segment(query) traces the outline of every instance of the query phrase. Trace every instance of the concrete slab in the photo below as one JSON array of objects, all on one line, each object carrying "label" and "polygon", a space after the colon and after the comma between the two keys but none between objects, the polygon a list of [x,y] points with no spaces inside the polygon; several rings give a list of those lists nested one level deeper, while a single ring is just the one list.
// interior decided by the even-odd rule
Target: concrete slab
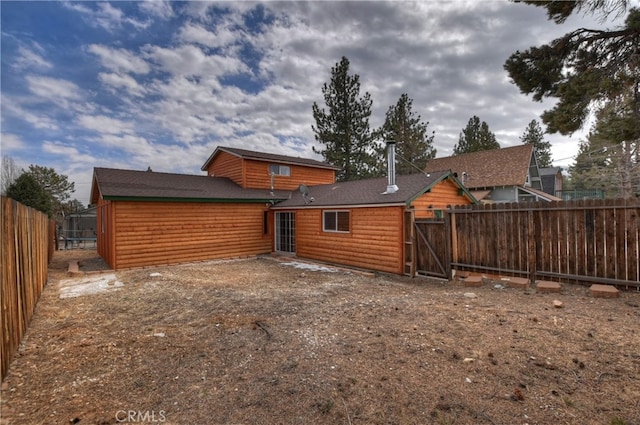
[{"label": "concrete slab", "polygon": [[561,287],[560,283],[551,281],[537,281],[536,284],[536,289],[538,292],[545,293],[559,293],[561,289]]},{"label": "concrete slab", "polygon": [[594,284],[590,286],[590,293],[593,297],[602,298],[615,298],[619,297],[619,290],[612,285]]},{"label": "concrete slab", "polygon": [[463,285],[466,287],[478,287],[482,286],[483,282],[481,276],[476,276],[472,275],[467,277],[463,280]]},{"label": "concrete slab", "polygon": [[515,277],[510,277],[506,278],[500,279],[507,284],[506,285],[512,288],[525,289],[529,287],[529,280],[525,278]]}]

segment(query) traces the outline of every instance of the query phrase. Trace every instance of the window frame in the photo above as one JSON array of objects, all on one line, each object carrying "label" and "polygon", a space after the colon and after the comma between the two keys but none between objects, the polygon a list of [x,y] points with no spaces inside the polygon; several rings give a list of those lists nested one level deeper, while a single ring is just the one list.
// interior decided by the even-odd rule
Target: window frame
[{"label": "window frame", "polygon": [[289,165],[275,164],[269,164],[269,173],[274,175],[277,176],[290,177],[291,175],[291,168]]},{"label": "window frame", "polygon": [[[322,231],[326,233],[332,233],[347,234],[351,233],[351,210],[322,210]],[[333,224],[335,224],[335,228],[327,228],[327,214],[333,214]],[[348,230],[344,230],[344,221],[342,226],[340,226],[339,214],[346,214],[347,219],[346,228]]]}]

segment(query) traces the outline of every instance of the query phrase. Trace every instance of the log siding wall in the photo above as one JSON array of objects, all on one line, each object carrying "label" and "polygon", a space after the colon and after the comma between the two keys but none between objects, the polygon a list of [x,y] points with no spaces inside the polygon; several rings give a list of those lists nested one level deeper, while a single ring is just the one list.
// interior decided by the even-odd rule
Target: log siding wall
[{"label": "log siding wall", "polygon": [[272,246],[271,232],[264,233],[264,212],[268,210],[264,203],[249,204],[241,203],[186,203],[113,201],[110,205],[113,221],[112,235],[113,259],[109,264],[116,269],[144,266],[181,263],[194,261],[247,256],[270,253]]},{"label": "log siding wall", "polygon": [[322,232],[322,209],[306,209],[296,210],[296,230],[297,256],[312,259],[362,268],[398,274],[402,274],[403,248],[403,207],[375,207],[370,208],[344,208],[339,211],[350,211],[350,233]]},{"label": "log siding wall", "polygon": [[[333,170],[286,164],[282,164],[290,167],[290,176],[274,175],[274,189],[279,190],[297,190],[301,183],[309,186],[323,184],[330,184],[335,182],[335,173]],[[247,188],[266,189],[270,189],[271,185],[271,179],[269,167],[272,164],[279,164],[269,162],[245,160],[245,180]]]},{"label": "log siding wall", "polygon": [[207,176],[226,177],[230,179],[238,185],[244,188],[247,188],[244,178],[244,171],[243,169],[244,163],[243,159],[226,152],[220,152],[215,158],[209,166],[207,170]]},{"label": "log siding wall", "polygon": [[271,179],[269,167],[272,164],[278,164],[290,167],[290,176],[274,176],[274,190],[296,190],[301,183],[308,185],[330,184],[335,182],[335,170],[274,162],[249,160],[241,158],[226,152],[220,152],[207,169],[207,174],[219,177],[227,177],[243,188],[262,189],[271,189]]},{"label": "log siding wall", "polygon": [[416,199],[411,204],[415,211],[415,218],[434,218],[434,210],[446,210],[448,206],[463,205],[468,205],[473,202],[467,197],[460,194],[460,190],[453,180],[448,179],[439,183],[428,192]]}]

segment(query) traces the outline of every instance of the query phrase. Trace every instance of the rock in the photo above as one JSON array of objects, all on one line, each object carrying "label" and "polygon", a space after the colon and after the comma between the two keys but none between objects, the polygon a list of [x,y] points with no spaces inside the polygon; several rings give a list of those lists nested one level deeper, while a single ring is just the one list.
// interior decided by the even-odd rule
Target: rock
[{"label": "rock", "polygon": [[553,301],[553,306],[556,308],[563,308],[564,306],[563,302],[557,299]]},{"label": "rock", "polygon": [[475,361],[475,359],[473,358],[466,358],[462,361],[465,363],[471,363]]},{"label": "rock", "polygon": [[468,293],[464,293],[464,297],[472,299],[477,298],[477,295],[475,293],[469,292]]}]

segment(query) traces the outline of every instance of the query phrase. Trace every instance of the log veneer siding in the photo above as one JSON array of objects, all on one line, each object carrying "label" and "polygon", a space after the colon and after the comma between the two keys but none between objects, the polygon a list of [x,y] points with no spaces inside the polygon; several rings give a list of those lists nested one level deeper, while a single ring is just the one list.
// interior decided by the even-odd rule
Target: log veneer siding
[{"label": "log veneer siding", "polygon": [[434,186],[431,190],[413,201],[412,205],[415,211],[415,218],[430,218],[434,217],[434,210],[445,210],[449,206],[464,205],[468,205],[473,202],[467,197],[459,194],[460,189],[451,179],[447,179]]},{"label": "log veneer siding", "polygon": [[271,233],[264,234],[264,212],[269,208],[263,203],[194,203],[123,201],[111,201],[110,206],[112,210],[117,210],[113,222],[112,260],[102,254],[109,264],[116,269],[144,266],[183,263],[195,261],[249,256],[270,253],[272,249]]},{"label": "log veneer siding", "polygon": [[296,210],[296,230],[297,256],[312,259],[362,268],[398,274],[402,274],[403,244],[403,207],[380,207],[376,208],[346,208],[337,210],[344,211],[350,211],[350,233],[322,232],[322,209],[302,209]]},{"label": "log veneer siding", "polygon": [[275,175],[273,189],[278,190],[296,190],[302,182],[308,186],[322,184],[330,184],[335,182],[335,171],[331,169],[318,168],[285,163],[252,160],[241,158],[226,152],[219,152],[207,170],[207,174],[219,177],[227,177],[243,188],[262,189],[271,189],[271,177],[269,167],[272,163],[290,167],[290,176],[283,176]]}]

